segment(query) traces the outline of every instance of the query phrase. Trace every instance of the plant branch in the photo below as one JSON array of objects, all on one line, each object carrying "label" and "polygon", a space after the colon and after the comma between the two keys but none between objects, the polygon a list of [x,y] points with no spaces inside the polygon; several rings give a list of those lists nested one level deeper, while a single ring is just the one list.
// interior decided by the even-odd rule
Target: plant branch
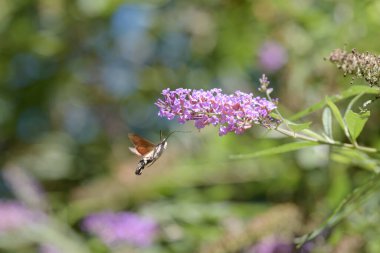
[{"label": "plant branch", "polygon": [[309,136],[297,133],[293,132],[295,131],[290,131],[286,129],[281,128],[277,127],[279,128],[273,129],[285,135],[293,138],[298,139],[314,142],[322,144],[340,147],[350,148],[351,149],[355,149],[368,153],[380,153],[380,150],[374,148],[357,145],[355,145],[348,143],[344,143],[336,141],[330,141],[317,139]]}]

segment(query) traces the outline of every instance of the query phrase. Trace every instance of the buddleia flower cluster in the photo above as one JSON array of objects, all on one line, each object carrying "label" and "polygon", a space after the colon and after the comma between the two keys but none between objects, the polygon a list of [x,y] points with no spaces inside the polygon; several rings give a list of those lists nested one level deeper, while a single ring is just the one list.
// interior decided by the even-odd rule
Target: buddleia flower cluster
[{"label": "buddleia flower cluster", "polygon": [[240,134],[254,125],[260,125],[270,129],[278,126],[279,122],[269,115],[276,107],[277,101],[270,101],[265,98],[260,97],[256,97],[251,93],[246,93],[237,91],[230,95],[222,93],[222,89],[215,88],[210,90],[202,90],[179,88],[175,90],[166,89],[162,91],[163,98],[158,100],[155,104],[159,107],[159,116],[171,120],[177,117],[179,123],[184,123],[188,121],[194,121],[196,128],[201,129],[208,125],[219,126],[219,135],[222,136],[230,132]]},{"label": "buddleia flower cluster", "polygon": [[364,53],[359,53],[354,49],[350,52],[340,49],[336,49],[330,54],[329,59],[331,62],[336,64],[338,68],[343,70],[344,74],[345,75],[349,74],[360,78],[364,78],[371,86],[378,86],[380,78],[380,56],[375,55],[368,52]]}]

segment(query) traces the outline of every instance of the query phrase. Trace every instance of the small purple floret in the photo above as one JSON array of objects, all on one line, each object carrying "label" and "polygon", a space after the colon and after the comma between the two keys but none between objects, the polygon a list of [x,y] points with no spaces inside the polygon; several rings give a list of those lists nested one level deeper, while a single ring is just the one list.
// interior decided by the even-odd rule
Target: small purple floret
[{"label": "small purple floret", "polygon": [[100,213],[92,214],[85,218],[82,224],[82,229],[98,237],[107,245],[111,247],[123,244],[127,244],[142,247],[148,246],[152,244],[158,231],[158,226],[156,222],[149,218],[142,217],[136,214],[128,212],[104,212]]},{"label": "small purple floret", "polygon": [[264,98],[258,97],[254,97],[252,93],[246,93],[239,91],[229,95],[223,94],[221,89],[202,90],[196,90],[179,88],[175,90],[166,89],[162,91],[163,98],[158,100],[155,104],[159,107],[159,116],[171,120],[178,116],[178,122],[182,124],[188,121],[194,121],[196,128],[201,129],[210,124],[215,126],[219,125],[219,135],[222,136],[230,132],[240,134],[255,124],[263,126],[267,128],[272,128],[277,126],[279,122],[268,115],[277,107],[275,103]]}]

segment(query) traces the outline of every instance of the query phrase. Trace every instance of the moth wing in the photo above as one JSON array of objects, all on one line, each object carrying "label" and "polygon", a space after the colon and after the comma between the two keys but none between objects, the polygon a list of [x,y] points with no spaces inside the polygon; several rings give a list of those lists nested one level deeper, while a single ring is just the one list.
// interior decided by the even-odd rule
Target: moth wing
[{"label": "moth wing", "polygon": [[143,155],[139,153],[135,147],[129,147],[130,151],[135,154],[139,156],[141,156]]},{"label": "moth wing", "polygon": [[145,139],[135,134],[128,134],[128,136],[131,141],[134,145],[135,146],[134,148],[130,148],[131,151],[136,154],[142,156],[152,151],[156,146],[156,145]]}]

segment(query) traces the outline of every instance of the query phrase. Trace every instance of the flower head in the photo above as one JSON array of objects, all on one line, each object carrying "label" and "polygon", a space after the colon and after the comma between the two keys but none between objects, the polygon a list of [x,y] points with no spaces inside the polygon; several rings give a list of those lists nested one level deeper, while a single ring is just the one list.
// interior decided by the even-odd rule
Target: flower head
[{"label": "flower head", "polygon": [[232,132],[239,134],[243,133],[246,129],[250,128],[255,124],[261,125],[268,128],[277,126],[278,122],[268,115],[276,108],[275,103],[264,98],[258,97],[254,97],[252,93],[246,93],[238,91],[230,95],[223,94],[221,89],[202,90],[196,90],[180,88],[175,90],[166,89],[162,91],[163,99],[159,99],[155,104],[159,107],[159,116],[171,120],[178,116],[178,123],[184,123],[188,121],[194,121],[197,128],[200,129],[211,124],[215,126],[219,125],[219,136]]},{"label": "flower head", "polygon": [[257,89],[261,92],[263,92],[269,94],[273,91],[273,88],[269,88],[270,82],[265,74],[263,74],[259,80],[260,84],[260,88]]},{"label": "flower head", "polygon": [[142,217],[130,212],[105,212],[88,215],[84,220],[82,224],[82,229],[100,238],[103,242],[109,246],[115,246],[121,244],[128,244],[141,247],[148,246],[153,243],[154,238],[157,233],[158,226],[154,220]]},{"label": "flower head", "polygon": [[365,79],[371,86],[378,85],[380,78],[380,56],[375,55],[368,52],[364,53],[359,53],[354,49],[350,52],[340,49],[336,49],[330,54],[329,59],[331,62],[336,64],[338,68],[343,70],[344,75],[350,74]]}]

